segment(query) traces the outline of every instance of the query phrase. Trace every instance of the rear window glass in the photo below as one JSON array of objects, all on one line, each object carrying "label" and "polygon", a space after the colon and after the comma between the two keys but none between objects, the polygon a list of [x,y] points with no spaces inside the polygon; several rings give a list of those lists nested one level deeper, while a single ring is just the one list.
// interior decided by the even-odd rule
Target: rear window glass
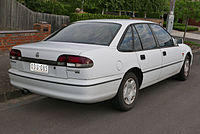
[{"label": "rear window glass", "polygon": [[81,43],[86,44],[90,44],[103,45],[108,46],[111,42],[119,30],[121,26],[120,24],[108,23],[99,23],[93,22],[91,23],[76,23],[69,26],[63,29],[48,39],[47,40],[49,41],[64,42]]}]

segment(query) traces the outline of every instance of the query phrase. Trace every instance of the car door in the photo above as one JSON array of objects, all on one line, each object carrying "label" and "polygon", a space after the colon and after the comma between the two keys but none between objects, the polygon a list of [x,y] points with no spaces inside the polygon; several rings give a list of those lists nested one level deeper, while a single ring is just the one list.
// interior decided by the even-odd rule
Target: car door
[{"label": "car door", "polygon": [[162,57],[162,69],[160,77],[162,79],[169,77],[175,74],[179,71],[183,61],[182,62],[182,57],[181,50],[180,50],[178,45],[175,45],[173,39],[169,33],[159,25],[155,24],[149,24],[152,29],[153,32],[161,49]]},{"label": "car door", "polygon": [[[141,88],[142,88],[155,83],[159,80],[160,74],[161,73],[162,57],[161,52],[156,42],[152,32],[148,24],[135,24],[134,26],[133,24],[134,39],[139,38],[142,45],[142,50],[136,51],[137,56],[141,69],[143,73],[143,82]],[[135,42],[134,47],[136,44]]]}]

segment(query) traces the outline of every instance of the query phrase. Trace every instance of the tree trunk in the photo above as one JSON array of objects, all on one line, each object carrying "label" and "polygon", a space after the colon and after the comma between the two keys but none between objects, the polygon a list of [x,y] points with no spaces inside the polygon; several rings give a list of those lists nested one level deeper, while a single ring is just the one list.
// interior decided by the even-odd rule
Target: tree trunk
[{"label": "tree trunk", "polygon": [[127,17],[127,11],[124,12]]},{"label": "tree trunk", "polygon": [[120,17],[121,15],[121,10],[120,8],[119,15]]},{"label": "tree trunk", "polygon": [[132,14],[133,13],[132,17],[135,18],[135,12],[133,10]]},{"label": "tree trunk", "polygon": [[145,11],[144,17],[146,20],[147,15]]},{"label": "tree trunk", "polygon": [[185,41],[185,37],[186,35],[187,29],[189,18],[187,18],[186,21],[185,25],[185,29],[183,37],[183,41]]},{"label": "tree trunk", "polygon": [[102,11],[102,15],[104,15],[105,11],[103,7]]},{"label": "tree trunk", "polygon": [[83,13],[84,9],[83,10],[84,7],[84,0],[82,0],[81,12],[82,11]]}]

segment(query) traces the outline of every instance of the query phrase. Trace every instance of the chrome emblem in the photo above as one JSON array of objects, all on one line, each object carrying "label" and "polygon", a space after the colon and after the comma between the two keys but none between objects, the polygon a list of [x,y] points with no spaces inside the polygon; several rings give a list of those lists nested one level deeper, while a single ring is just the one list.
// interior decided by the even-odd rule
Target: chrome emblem
[{"label": "chrome emblem", "polygon": [[35,56],[38,57],[39,57],[39,52],[37,52]]}]

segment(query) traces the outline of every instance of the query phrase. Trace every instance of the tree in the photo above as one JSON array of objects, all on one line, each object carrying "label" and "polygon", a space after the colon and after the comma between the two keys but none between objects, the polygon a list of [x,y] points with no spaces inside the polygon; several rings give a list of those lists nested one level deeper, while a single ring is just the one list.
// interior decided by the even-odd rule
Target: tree
[{"label": "tree", "polygon": [[102,16],[105,12],[105,10],[106,10],[110,7],[111,3],[110,0],[98,0],[97,4],[98,2],[97,6],[98,4],[98,6],[101,10]]},{"label": "tree", "polygon": [[146,18],[148,13],[150,13],[154,12],[162,14],[168,10],[169,10],[169,0],[132,0],[132,9],[136,11],[144,14],[144,18]]},{"label": "tree", "polygon": [[187,30],[188,23],[189,19],[194,19],[199,20],[200,16],[200,3],[199,1],[187,0],[177,0],[176,3],[175,11],[175,15],[177,20],[180,19],[183,21],[185,21],[185,29],[183,37],[183,40],[185,40],[185,38]]}]

